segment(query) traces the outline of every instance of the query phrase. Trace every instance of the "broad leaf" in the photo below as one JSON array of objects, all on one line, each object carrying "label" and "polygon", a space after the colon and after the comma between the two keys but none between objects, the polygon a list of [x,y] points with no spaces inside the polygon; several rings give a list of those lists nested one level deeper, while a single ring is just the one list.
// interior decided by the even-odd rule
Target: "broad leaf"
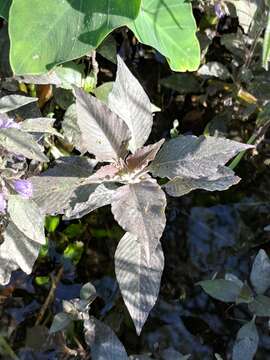
[{"label": "broad leaf", "polygon": [[129,138],[129,130],[126,124],[103,103],[99,100],[80,89],[76,89],[77,120],[82,136],[83,141],[89,153],[94,154],[98,160],[105,161],[109,161],[116,160],[120,157],[125,156],[127,145]]},{"label": "broad leaf", "polygon": [[208,177],[211,175],[215,175],[219,167],[224,165],[239,152],[254,147],[251,145],[243,144],[238,142],[219,137],[203,136],[198,137],[190,135],[182,136],[172,139],[165,143],[150,166],[150,170],[155,176],[173,178],[177,176],[192,178],[197,179],[201,177]]},{"label": "broad leaf", "polygon": [[45,244],[44,223],[44,217],[41,213],[38,207],[33,200],[23,198],[19,195],[10,195],[8,199],[8,212],[10,217],[12,221],[21,232],[30,239],[40,244]]},{"label": "broad leaf", "polygon": [[234,1],[236,0],[230,0],[230,2],[234,5],[240,26],[242,27],[245,33],[248,33],[248,31],[253,20],[257,9],[261,6],[263,6],[262,1],[263,0],[252,0],[254,1],[246,0],[240,0]]},{"label": "broad leaf", "polygon": [[201,66],[197,73],[201,76],[204,77],[208,78],[209,77],[214,77],[218,78],[222,80],[226,80],[231,78],[231,75],[228,69],[222,64],[218,62],[212,61],[214,62],[209,62]]},{"label": "broad leaf", "polygon": [[75,191],[81,184],[92,172],[96,164],[94,160],[76,156],[71,156],[73,157],[61,158],[56,161],[56,166],[38,176],[31,178],[34,190],[33,198],[40,208],[47,214],[62,214],[69,206],[70,200]]},{"label": "broad leaf", "polygon": [[258,253],[253,263],[251,272],[250,276],[250,280],[257,294],[263,294],[270,286],[270,262],[269,258],[264,250],[261,249]]},{"label": "broad leaf", "polygon": [[3,17],[7,22],[8,20],[9,14],[9,10],[12,0],[1,0],[0,5],[0,17]]},{"label": "broad leaf", "polygon": [[25,273],[30,274],[35,261],[37,259],[41,244],[34,241],[25,236],[17,227],[14,223],[10,222],[7,227],[3,234],[4,240],[3,244],[0,245],[0,283],[5,284],[9,282],[12,271],[20,267]]},{"label": "broad leaf", "polygon": [[73,219],[80,218],[93,211],[103,206],[108,205],[112,202],[112,198],[114,193],[118,187],[114,184],[86,184],[88,185],[83,185],[74,191],[74,195],[70,200],[69,206],[65,213],[65,219]]},{"label": "broad leaf", "polygon": [[62,81],[61,80],[54,71],[51,71],[42,75],[30,75],[18,76],[14,76],[14,77],[17,81],[26,83],[27,84],[32,84],[43,85],[47,84],[54,85],[61,85]]},{"label": "broad leaf", "polygon": [[32,97],[28,97],[20,95],[8,95],[0,98],[0,113],[4,113],[15,110],[16,109],[23,106],[36,101],[39,99]]},{"label": "broad leaf", "polygon": [[146,320],[157,299],[160,286],[160,282],[164,264],[164,257],[160,243],[154,252],[151,253],[150,261],[147,261],[145,251],[143,247],[136,237],[130,233],[126,233],[119,242],[115,255],[115,270],[122,296],[133,321],[138,335],[139,335]]},{"label": "broad leaf", "polygon": [[232,360],[251,360],[253,359],[258,347],[259,339],[258,333],[254,321],[250,321],[250,322],[241,327],[237,334],[236,340],[234,345],[233,350]]},{"label": "broad leaf", "polygon": [[235,302],[239,295],[241,290],[241,286],[234,281],[227,280],[221,279],[212,279],[214,280],[209,280],[201,281],[198,283],[208,295],[212,296],[212,297],[221,301],[228,302]]},{"label": "broad leaf", "polygon": [[139,149],[133,154],[129,156],[128,157],[126,161],[129,170],[140,169],[142,169],[148,166],[149,162],[153,161],[160,148],[164,142],[164,138],[158,142],[157,143],[146,146]]},{"label": "broad leaf", "polygon": [[256,296],[253,302],[249,304],[249,309],[254,315],[259,316],[266,317],[270,317],[270,298],[266,296],[262,295],[257,295],[259,296]]},{"label": "broad leaf", "polygon": [[147,260],[150,261],[151,255],[157,247],[165,226],[166,220],[165,214],[166,200],[166,196],[157,183],[153,180],[148,180],[138,183],[125,185],[119,188],[114,194],[112,200],[112,212],[116,220],[126,231],[131,233],[136,236],[144,248]]},{"label": "broad leaf", "polygon": [[6,128],[4,129],[0,129],[0,145],[4,147],[8,151],[13,153],[17,155],[22,155],[27,158],[43,162],[50,161],[47,157],[42,151],[42,147],[37,143],[32,135],[18,129],[14,128]]},{"label": "broad leaf", "polygon": [[141,10],[135,21],[128,25],[140,42],[155,48],[168,59],[171,69],[175,71],[192,71],[197,70],[200,62],[200,49],[198,41],[196,37],[196,24],[192,12],[192,7],[190,3],[184,0],[142,0]]},{"label": "broad leaf", "polygon": [[56,332],[65,330],[69,325],[72,321],[72,317],[68,314],[64,312],[59,312],[61,313],[58,313],[54,316],[53,321],[50,328],[49,333],[51,334]]},{"label": "broad leaf", "polygon": [[123,346],[117,337],[111,329],[106,325],[93,317],[88,320],[84,321],[85,341],[91,349],[91,358],[94,360],[128,360],[127,354]]},{"label": "broad leaf", "polygon": [[182,196],[188,193],[193,190],[198,189],[203,189],[209,191],[220,191],[225,190],[232,186],[236,184],[240,181],[239,177],[234,175],[234,173],[231,169],[224,167],[219,167],[216,173],[212,174],[209,176],[204,176],[199,178],[195,178],[186,176],[178,176],[164,185],[165,190],[169,195],[177,197],[178,196]]},{"label": "broad leaf", "polygon": [[29,74],[38,74],[45,73],[56,65],[74,59],[78,58],[88,53],[99,45],[102,41],[113,29],[127,24],[137,16],[140,5],[140,0],[127,1],[117,0],[112,1],[106,0],[65,0],[61,1],[49,0],[45,3],[38,0],[14,0],[10,12],[9,34],[11,39],[11,46],[10,59],[13,70],[16,75]]},{"label": "broad leaf", "polygon": [[150,100],[142,87],[138,81],[129,70],[120,56],[117,56],[117,71],[116,80],[113,85],[113,88],[108,97],[108,105],[110,109],[122,119],[123,119],[130,129],[132,137],[129,143],[129,148],[132,152],[144,145],[149,136],[153,124]]}]

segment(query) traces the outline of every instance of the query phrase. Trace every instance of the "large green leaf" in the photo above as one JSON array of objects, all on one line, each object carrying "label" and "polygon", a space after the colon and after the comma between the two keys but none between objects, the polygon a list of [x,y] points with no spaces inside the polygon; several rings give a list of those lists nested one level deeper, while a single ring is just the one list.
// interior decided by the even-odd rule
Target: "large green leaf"
[{"label": "large green leaf", "polygon": [[50,0],[43,1],[37,0],[14,0],[10,9],[9,26],[9,31],[11,42],[11,47],[10,58],[12,69],[16,75],[23,74],[38,74],[46,72],[56,65],[82,56],[98,46],[102,41],[113,29],[126,24],[136,18],[140,7],[141,0],[125,1],[127,0],[64,0],[60,1]]},{"label": "large green leaf", "polygon": [[140,42],[151,46],[155,48],[168,59],[171,69],[177,71],[191,71],[198,69],[200,61],[200,50],[198,41],[195,34],[196,30],[196,24],[192,14],[192,8],[190,3],[185,0],[142,0],[142,7],[138,16],[135,21],[128,25]]}]

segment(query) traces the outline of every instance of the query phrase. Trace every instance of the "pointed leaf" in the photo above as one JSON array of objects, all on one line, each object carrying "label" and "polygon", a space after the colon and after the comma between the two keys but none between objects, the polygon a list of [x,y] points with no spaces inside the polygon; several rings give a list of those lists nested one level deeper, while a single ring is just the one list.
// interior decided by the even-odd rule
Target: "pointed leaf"
[{"label": "pointed leaf", "polygon": [[112,212],[117,222],[127,231],[138,237],[145,250],[147,259],[150,260],[151,254],[156,248],[162,235],[166,222],[165,212],[166,202],[166,196],[157,183],[153,179],[141,182],[122,186],[114,193],[112,200]]},{"label": "pointed leaf", "polygon": [[14,223],[10,222],[7,227],[3,234],[4,242],[0,246],[0,284],[6,284],[9,282],[12,271],[20,267],[23,271],[30,275],[33,265],[37,258],[41,247],[41,244],[34,241],[25,236],[16,226]]},{"label": "pointed leaf", "polygon": [[27,132],[36,133],[46,133],[51,134],[62,137],[63,136],[59,133],[57,131],[53,126],[55,119],[53,118],[34,118],[32,119],[31,118],[24,120],[21,124],[20,129]]},{"label": "pointed leaf", "polygon": [[83,185],[74,191],[74,194],[70,201],[69,206],[65,213],[65,219],[75,219],[80,218],[84,216],[94,210],[109,204],[112,202],[113,195],[118,187],[114,184],[86,184],[88,185]]},{"label": "pointed leaf", "polygon": [[250,321],[250,322],[241,327],[237,334],[236,340],[234,345],[233,350],[232,360],[251,360],[253,359],[258,347],[259,339],[258,333],[254,321]]},{"label": "pointed leaf", "polygon": [[92,175],[88,178],[89,183],[98,183],[108,181],[114,181],[115,176],[116,177],[120,170],[119,168],[112,164],[107,165],[103,166],[99,169]]},{"label": "pointed leaf", "polygon": [[241,290],[241,286],[234,281],[227,280],[221,279],[212,279],[214,280],[209,280],[201,281],[198,283],[208,295],[212,296],[212,297],[221,301],[228,302],[235,302],[239,295]]},{"label": "pointed leaf", "polygon": [[257,295],[259,296],[256,296],[253,302],[249,304],[249,309],[254,315],[259,316],[266,317],[270,317],[270,298],[266,296],[262,295]]},{"label": "pointed leaf", "polygon": [[122,296],[133,321],[138,335],[139,335],[146,320],[157,299],[159,291],[161,277],[164,265],[164,257],[160,243],[152,254],[149,262],[147,262],[144,248],[134,235],[130,233],[126,233],[119,242],[115,255],[115,270]]},{"label": "pointed leaf", "polygon": [[51,334],[60,331],[65,330],[69,325],[72,321],[72,317],[68,314],[64,312],[59,312],[61,313],[58,313],[54,316],[53,321],[49,330],[50,335]]},{"label": "pointed leaf", "polygon": [[4,129],[0,129],[0,145],[4,147],[8,151],[13,153],[17,155],[22,155],[27,158],[43,162],[46,162],[50,160],[46,156],[42,151],[42,147],[37,143],[32,135],[18,129],[14,128],[6,128]]},{"label": "pointed leaf", "polygon": [[86,93],[81,89],[75,89],[76,96],[77,116],[77,120],[82,136],[83,141],[88,151],[96,156],[98,160],[105,161],[117,160],[118,158],[123,156],[126,152],[127,141],[129,140],[129,131],[127,125],[102,102],[96,98]]},{"label": "pointed leaf", "polygon": [[149,162],[153,161],[160,148],[164,142],[166,140],[162,139],[159,142],[143,147],[139,149],[133,154],[129,156],[128,157],[126,161],[128,168],[131,170],[144,168],[148,166]]},{"label": "pointed leaf", "polygon": [[186,176],[178,176],[164,185],[166,191],[169,195],[177,197],[178,196],[182,196],[188,193],[193,190],[198,189],[202,189],[210,191],[220,191],[225,190],[232,186],[236,184],[240,181],[239,177],[234,175],[234,173],[231,169],[224,167],[219,167],[216,173],[211,175],[198,178],[194,178]]},{"label": "pointed leaf", "polygon": [[1,98],[0,99],[0,113],[5,113],[11,111],[28,104],[34,102],[38,100],[37,98],[32,97],[28,97],[20,95],[8,95]]},{"label": "pointed leaf", "polygon": [[18,195],[10,195],[8,199],[8,212],[12,221],[22,233],[30,239],[40,244],[45,244],[44,223],[44,217],[41,213],[38,207],[34,201],[30,199],[25,199]]},{"label": "pointed leaf", "polygon": [[33,199],[46,214],[62,214],[69,206],[69,202],[75,191],[92,172],[96,164],[95,160],[85,158],[77,156],[59,158],[56,162],[56,166],[38,176],[31,178],[34,191]]},{"label": "pointed leaf", "polygon": [[128,360],[127,354],[122,344],[117,337],[113,331],[106,325],[93,317],[88,320],[84,321],[85,341],[90,346],[91,350],[91,356],[93,360]]},{"label": "pointed leaf", "polygon": [[253,146],[222,138],[217,137],[205,136],[196,137],[191,135],[182,136],[172,139],[165,143],[150,166],[150,170],[155,176],[173,178],[177,176],[189,177],[197,179],[200,177],[209,176],[216,173],[219,166],[223,166],[233,157],[239,152],[253,147]]},{"label": "pointed leaf", "polygon": [[198,41],[196,37],[196,23],[193,17],[191,4],[185,0],[168,0],[164,1],[156,0],[142,0],[141,10],[138,16],[132,23],[128,25],[140,42],[153,47],[168,59],[171,69],[175,71],[192,71],[197,70],[200,62],[200,49]]},{"label": "pointed leaf", "polygon": [[269,258],[266,253],[262,248],[258,253],[254,260],[250,276],[250,280],[257,294],[263,294],[270,286],[270,262]]},{"label": "pointed leaf", "polygon": [[148,138],[151,131],[152,125],[153,123],[150,100],[142,87],[136,78],[132,74],[119,55],[117,58],[117,65],[118,63],[116,79],[114,83],[113,88],[109,95],[108,102],[108,107],[122,119],[123,119],[130,129],[132,137],[129,143],[129,149],[133,152],[144,144]]}]

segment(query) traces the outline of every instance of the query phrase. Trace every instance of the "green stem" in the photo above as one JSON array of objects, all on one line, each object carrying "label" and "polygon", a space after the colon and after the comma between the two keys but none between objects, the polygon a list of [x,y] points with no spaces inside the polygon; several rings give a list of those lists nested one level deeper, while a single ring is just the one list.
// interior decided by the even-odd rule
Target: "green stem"
[{"label": "green stem", "polygon": [[1,347],[4,353],[5,354],[10,356],[11,358],[11,359],[15,360],[19,360],[19,359],[16,355],[15,353],[10,346],[3,336],[0,336],[0,349]]}]

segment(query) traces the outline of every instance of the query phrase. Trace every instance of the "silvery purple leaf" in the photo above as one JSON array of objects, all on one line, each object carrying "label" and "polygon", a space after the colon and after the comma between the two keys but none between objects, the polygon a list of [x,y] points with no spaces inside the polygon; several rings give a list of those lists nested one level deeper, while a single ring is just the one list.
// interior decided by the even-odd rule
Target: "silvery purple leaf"
[{"label": "silvery purple leaf", "polygon": [[77,156],[67,157],[59,158],[56,162],[56,166],[46,171],[39,176],[31,178],[34,191],[33,198],[35,201],[46,214],[63,214],[69,206],[70,199],[74,195],[74,191],[90,176],[96,164],[95,160]]},{"label": "silvery purple leaf", "polygon": [[164,265],[164,257],[160,243],[151,255],[150,260],[147,261],[144,248],[141,243],[137,240],[136,236],[130,233],[126,233],[119,242],[115,255],[115,269],[116,275],[124,302],[127,307],[135,326],[138,335],[139,335],[146,320],[157,299],[159,291],[161,277]]},{"label": "silvery purple leaf", "polygon": [[128,360],[127,354],[122,344],[117,337],[113,331],[106,325],[102,322],[91,316],[90,319],[84,321],[85,340],[87,344],[91,350],[91,356],[92,360]]},{"label": "silvery purple leaf", "polygon": [[23,95],[8,95],[0,98],[0,113],[5,113],[11,111],[28,104],[34,102],[38,100],[38,98],[22,96]]},{"label": "silvery purple leaf", "polygon": [[20,179],[16,180],[14,180],[13,183],[15,191],[23,197],[25,198],[29,198],[32,197],[33,193],[33,188],[32,184],[30,180]]},{"label": "silvery purple leaf", "polygon": [[134,153],[139,148],[144,145],[150,134],[153,122],[150,100],[142,87],[136,78],[132,74],[119,55],[117,57],[117,69],[116,80],[110,93],[108,99],[108,104],[109,108],[125,121],[131,131],[132,138],[129,143],[129,149]]},{"label": "silvery purple leaf", "polygon": [[120,170],[115,165],[111,164],[103,166],[99,169],[92,175],[88,178],[89,183],[98,183],[108,181],[112,181],[119,172]]},{"label": "silvery purple leaf", "polygon": [[71,197],[68,208],[65,212],[65,219],[75,219],[80,218],[86,215],[92,211],[99,208],[110,204],[112,200],[112,197],[118,186],[112,183],[108,184],[89,184],[83,185],[79,187],[74,191],[74,195]]},{"label": "silvery purple leaf", "polygon": [[172,139],[165,143],[150,166],[150,171],[154,176],[165,177],[172,179],[177,176],[189,177],[197,179],[200,177],[208,177],[216,174],[218,167],[226,164],[229,160],[240,152],[254,147],[251,145],[245,144],[219,137],[205,136],[196,137],[191,135],[186,136],[182,136]]},{"label": "silvery purple leaf", "polygon": [[9,117],[5,114],[1,114],[0,112],[0,127],[1,129],[8,128],[20,128],[20,124],[15,122],[12,118]]},{"label": "silvery purple leaf", "polygon": [[186,176],[178,176],[168,182],[163,186],[168,194],[175,197],[182,196],[188,193],[193,190],[198,189],[202,189],[210,191],[220,191],[225,190],[232,186],[236,184],[240,181],[239,177],[234,175],[234,172],[230,169],[222,166],[218,168],[216,173],[208,176],[203,176],[199,178],[190,177]]},{"label": "silvery purple leaf", "polygon": [[226,14],[223,9],[222,6],[221,2],[219,1],[217,1],[214,6],[215,13],[218,18],[221,18],[225,16]]},{"label": "silvery purple leaf", "polygon": [[165,211],[166,203],[166,196],[156,181],[152,179],[132,184],[122,186],[115,191],[112,200],[112,212],[116,220],[123,229],[137,236],[145,251],[147,260],[149,261],[158,244],[166,223]]},{"label": "silvery purple leaf", "polygon": [[252,266],[251,274],[250,275],[250,280],[257,294],[263,294],[270,286],[270,260],[268,256],[265,251],[261,249],[256,256]]},{"label": "silvery purple leaf", "polygon": [[89,153],[94,154],[99,161],[111,161],[116,160],[121,157],[124,157],[127,152],[127,144],[130,137],[130,133],[127,125],[102,102],[93,96],[88,94],[81,89],[75,88],[77,112],[77,121],[82,135],[82,139]]},{"label": "silvery purple leaf", "polygon": [[7,204],[5,196],[3,192],[1,192],[0,195],[0,213],[5,213]]},{"label": "silvery purple leaf", "polygon": [[232,360],[250,360],[254,359],[258,346],[259,342],[259,337],[256,326],[254,321],[252,320],[241,327],[237,334],[236,340],[234,344],[232,358]]},{"label": "silvery purple leaf", "polygon": [[30,239],[22,233],[14,223],[10,222],[3,234],[4,242],[0,246],[0,283],[4,285],[8,283],[10,279],[11,272],[19,268],[21,268],[25,273],[30,274],[32,270],[33,265],[37,258],[41,247],[41,244],[37,242]]},{"label": "silvery purple leaf", "polygon": [[164,142],[166,140],[162,139],[158,142],[147,146],[145,146],[135,151],[135,153],[129,156],[128,157],[126,161],[129,170],[144,168],[148,166],[149,162],[153,161],[160,148]]},{"label": "silvery purple leaf", "polygon": [[0,145],[4,147],[8,151],[17,155],[22,155],[27,158],[43,162],[50,161],[43,152],[42,146],[37,143],[32,135],[30,134],[15,128],[6,128],[4,129],[0,129]]},{"label": "silvery purple leaf", "polygon": [[30,119],[26,119],[19,125],[21,125],[20,129],[27,132],[36,133],[46,133],[58,136],[59,137],[63,137],[53,126],[55,119],[53,118],[28,118]]}]

